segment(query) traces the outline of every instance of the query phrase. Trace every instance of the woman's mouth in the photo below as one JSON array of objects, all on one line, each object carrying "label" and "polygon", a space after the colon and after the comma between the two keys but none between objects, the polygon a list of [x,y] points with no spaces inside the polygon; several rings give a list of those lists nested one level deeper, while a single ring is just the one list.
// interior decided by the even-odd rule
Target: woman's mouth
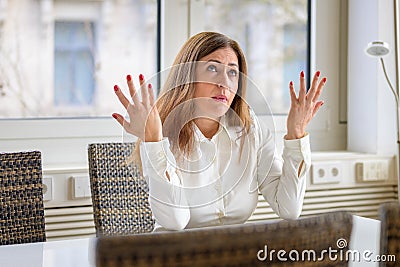
[{"label": "woman's mouth", "polygon": [[219,102],[225,103],[225,105],[228,101],[227,97],[223,95],[220,95],[212,97],[213,99]]}]

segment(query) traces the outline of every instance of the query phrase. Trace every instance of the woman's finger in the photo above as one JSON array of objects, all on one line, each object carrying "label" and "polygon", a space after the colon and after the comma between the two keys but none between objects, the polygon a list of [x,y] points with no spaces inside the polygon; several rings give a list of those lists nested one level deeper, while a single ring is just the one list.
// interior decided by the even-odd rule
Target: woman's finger
[{"label": "woman's finger", "polygon": [[315,95],[317,89],[317,85],[320,74],[320,71],[317,71],[314,75],[310,88],[310,89],[307,94],[307,99],[312,100],[314,99],[314,95]]},{"label": "woman's finger", "polygon": [[112,116],[120,125],[124,127],[125,124],[126,126],[128,122],[125,120],[123,116],[117,113],[113,113]]},{"label": "woman's finger", "polygon": [[300,76],[300,84],[299,97],[299,101],[304,101],[306,94],[306,88],[304,71],[301,71]]},{"label": "woman's finger", "polygon": [[319,99],[321,92],[322,94],[322,90],[325,84],[327,79],[326,78],[325,76],[320,82],[318,85],[318,87],[315,94],[314,95],[312,101],[314,102]]},{"label": "woman's finger", "polygon": [[[135,94],[136,90],[134,90],[134,86],[133,86],[133,90],[129,85],[129,84],[132,80],[131,74],[130,76],[129,73],[126,77],[127,83],[128,85],[131,98],[133,98],[133,97]],[[131,84],[133,85],[133,83]]]},{"label": "woman's finger", "polygon": [[137,94],[137,92],[135,88],[134,84],[132,80],[131,75],[127,75],[126,80],[127,78],[127,82],[129,89],[130,95],[135,105],[138,105],[140,102],[140,100]]},{"label": "woman's finger", "polygon": [[314,117],[314,116],[322,105],[324,104],[324,101],[318,101],[315,105],[313,110],[312,117]]},{"label": "woman's finger", "polygon": [[291,103],[294,104],[298,101],[297,98],[293,84],[293,83],[291,80],[289,84],[290,93]]},{"label": "woman's finger", "polygon": [[139,76],[140,88],[141,88],[142,102],[144,106],[148,107],[150,103],[149,100],[149,96],[148,91],[144,77],[141,73]]},{"label": "woman's finger", "polygon": [[150,105],[153,107],[155,103],[155,98],[154,93],[152,88],[152,84],[148,84],[148,89],[149,97]]},{"label": "woman's finger", "polygon": [[117,96],[119,100],[125,108],[125,109],[129,109],[128,108],[130,104],[130,101],[127,99],[118,86],[119,85],[114,85],[114,89],[115,93]]},{"label": "woman's finger", "polygon": [[132,128],[130,122],[129,122],[121,115],[117,113],[113,113],[112,116],[113,118],[117,120],[117,121],[123,128],[126,132],[134,135],[138,136],[138,134],[134,128]]}]

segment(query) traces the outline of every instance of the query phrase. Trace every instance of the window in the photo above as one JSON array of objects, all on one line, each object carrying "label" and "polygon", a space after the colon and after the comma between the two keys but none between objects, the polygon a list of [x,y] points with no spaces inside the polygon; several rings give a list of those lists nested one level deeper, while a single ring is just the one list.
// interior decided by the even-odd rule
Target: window
[{"label": "window", "polygon": [[54,88],[54,104],[56,107],[73,106],[88,106],[92,105],[95,91],[94,68],[94,50],[95,46],[94,39],[94,24],[90,22],[62,22],[60,21],[55,23],[55,44],[54,79],[55,83]]},{"label": "window", "polygon": [[260,91],[266,98],[274,114],[285,114],[289,111],[290,99],[288,85],[291,79],[296,85],[301,70],[305,70],[307,78],[308,68],[308,30],[308,0],[285,1],[275,0],[271,1],[255,0],[246,1],[234,0],[205,0],[204,19],[205,23],[204,30],[218,31],[226,34],[239,42],[247,57],[249,69],[249,77],[258,86]]},{"label": "window", "polygon": [[157,72],[158,56],[157,50],[159,2],[155,0],[104,1],[82,0],[78,1],[62,0],[5,1],[5,6],[0,6],[0,144],[1,151],[40,150],[43,156],[43,168],[74,167],[87,168],[87,143],[121,141],[122,129],[110,115],[114,112],[125,113],[124,109],[115,96],[113,87],[116,83],[126,90],[125,75],[130,74],[136,79],[141,72],[148,79]]},{"label": "window", "polygon": [[[307,25],[303,24],[297,24],[293,23],[284,25],[283,30],[284,37],[283,48],[283,81],[289,81],[298,77],[300,70],[304,70],[307,74],[307,41],[306,37],[307,29]],[[286,110],[288,110],[290,103],[290,96],[288,90],[284,90],[283,96],[281,100],[281,107],[285,107]],[[282,109],[281,112],[285,112]]]},{"label": "window", "polygon": [[136,77],[142,72],[147,78],[157,73],[157,42],[158,0],[103,1],[81,0],[83,1],[53,0],[45,1],[28,0],[24,1],[6,1],[7,5],[4,21],[0,21],[0,101],[7,104],[0,105],[0,119],[36,119],[87,118],[110,117],[112,112],[124,112],[113,91],[114,84],[125,86],[125,75],[130,74]]}]

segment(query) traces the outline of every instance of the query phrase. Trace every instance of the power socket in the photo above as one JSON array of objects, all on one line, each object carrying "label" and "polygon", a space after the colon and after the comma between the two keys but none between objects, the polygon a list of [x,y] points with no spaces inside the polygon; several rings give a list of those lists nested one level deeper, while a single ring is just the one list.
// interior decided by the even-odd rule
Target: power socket
[{"label": "power socket", "polygon": [[71,178],[73,182],[73,199],[91,198],[91,192],[89,178],[88,176],[72,176]]},{"label": "power socket", "polygon": [[46,201],[51,201],[53,198],[53,177],[43,177],[43,181],[42,179],[43,185],[43,200]]},{"label": "power socket", "polygon": [[338,161],[319,161],[312,163],[311,169],[312,179],[313,184],[321,184],[340,183],[342,178],[342,163]]},{"label": "power socket", "polygon": [[388,180],[389,176],[389,164],[388,160],[382,159],[380,160],[368,160],[361,162],[356,163],[356,174],[357,180],[362,182],[377,181],[381,181]]}]

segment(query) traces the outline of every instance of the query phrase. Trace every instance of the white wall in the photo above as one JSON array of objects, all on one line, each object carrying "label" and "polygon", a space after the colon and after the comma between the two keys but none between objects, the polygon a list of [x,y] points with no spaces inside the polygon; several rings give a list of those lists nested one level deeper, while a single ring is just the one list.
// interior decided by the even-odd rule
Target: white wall
[{"label": "white wall", "polygon": [[349,46],[348,63],[348,150],[352,151],[369,153],[383,155],[387,154],[392,155],[397,153],[396,138],[396,118],[395,103],[394,98],[386,81],[379,59],[367,56],[364,51],[369,42],[377,40],[382,40],[388,42],[392,50],[390,54],[384,58],[389,77],[391,77],[391,82],[395,85],[396,82],[394,30],[394,11],[393,0],[349,0],[349,31],[348,42]]}]

